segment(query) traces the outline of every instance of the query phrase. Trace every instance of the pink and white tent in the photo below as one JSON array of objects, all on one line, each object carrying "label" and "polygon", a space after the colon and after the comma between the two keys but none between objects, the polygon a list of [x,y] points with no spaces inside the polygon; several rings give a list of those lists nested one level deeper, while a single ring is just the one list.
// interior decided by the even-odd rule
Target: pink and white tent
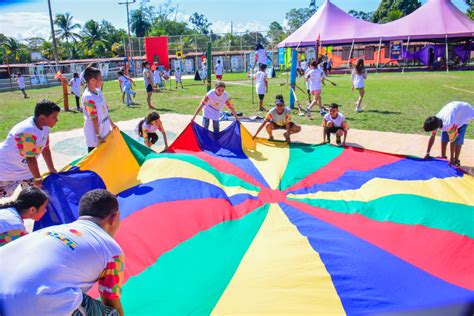
[{"label": "pink and white tent", "polygon": [[353,17],[330,2],[326,0],[322,7],[301,27],[279,44],[279,47],[291,47],[315,45],[319,33],[322,44],[338,44],[355,42],[366,42],[396,39],[427,39],[465,37],[474,37],[474,22],[461,11],[449,0],[431,0],[412,13],[398,20],[384,24],[377,24],[363,21]]}]

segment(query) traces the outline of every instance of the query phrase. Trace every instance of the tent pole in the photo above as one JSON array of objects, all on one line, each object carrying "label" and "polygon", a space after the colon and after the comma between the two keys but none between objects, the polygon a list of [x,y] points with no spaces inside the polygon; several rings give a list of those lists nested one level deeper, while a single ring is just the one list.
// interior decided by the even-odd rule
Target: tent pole
[{"label": "tent pole", "polygon": [[382,37],[380,37],[378,52],[377,62],[376,67],[376,73],[378,73],[379,64],[380,60],[381,51]]},{"label": "tent pole", "polygon": [[448,36],[446,33],[446,54],[445,58],[446,64],[446,72],[449,73],[448,55]]},{"label": "tent pole", "polygon": [[355,39],[353,39],[351,46],[350,53],[348,58],[348,62],[347,67],[350,68],[350,64],[353,50],[355,41]]},{"label": "tent pole", "polygon": [[[402,73],[404,73],[405,66],[406,56],[406,55],[408,52],[410,40],[410,36],[408,36],[407,47],[406,45],[406,50],[405,54],[403,54],[403,62]],[[403,53],[403,51],[401,52]]]}]

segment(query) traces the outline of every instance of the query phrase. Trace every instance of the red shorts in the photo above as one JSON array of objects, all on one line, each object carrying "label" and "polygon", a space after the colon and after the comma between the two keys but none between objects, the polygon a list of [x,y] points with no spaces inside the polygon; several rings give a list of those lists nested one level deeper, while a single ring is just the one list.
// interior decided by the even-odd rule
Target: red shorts
[{"label": "red shorts", "polygon": [[218,80],[222,80],[222,77],[224,76],[220,75],[216,75],[216,79]]}]

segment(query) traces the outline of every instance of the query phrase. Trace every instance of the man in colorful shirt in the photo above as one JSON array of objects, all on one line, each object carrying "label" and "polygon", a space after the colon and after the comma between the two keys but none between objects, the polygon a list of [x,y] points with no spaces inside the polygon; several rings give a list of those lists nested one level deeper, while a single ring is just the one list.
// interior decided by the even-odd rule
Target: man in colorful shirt
[{"label": "man in colorful shirt", "polygon": [[[120,224],[120,213],[117,199],[108,191],[99,189],[88,192],[81,199],[79,205],[79,218],[73,223],[49,227],[29,234],[0,248],[0,315],[13,315],[124,315],[120,299],[123,279],[124,263],[123,251],[113,238]],[[94,300],[86,294],[97,281],[101,301]]]},{"label": "man in colorful shirt", "polygon": [[42,154],[50,173],[56,173],[49,146],[49,134],[50,128],[54,127],[58,120],[58,116],[60,109],[53,101],[43,100],[36,104],[34,115],[14,126],[10,131],[4,142],[0,143],[0,198],[11,196],[15,190],[19,185],[26,186],[32,184],[41,188],[42,178],[39,169],[37,159],[40,154]]},{"label": "man in colorful shirt", "polygon": [[442,130],[441,149],[441,158],[447,159],[446,152],[448,141],[450,144],[450,164],[460,166],[460,162],[459,158],[467,127],[470,122],[474,117],[474,108],[468,103],[457,101],[453,101],[444,106],[436,116],[429,117],[425,120],[423,128],[427,132],[432,132],[429,141],[425,158],[429,158],[431,149],[434,143],[436,134],[438,129]]}]

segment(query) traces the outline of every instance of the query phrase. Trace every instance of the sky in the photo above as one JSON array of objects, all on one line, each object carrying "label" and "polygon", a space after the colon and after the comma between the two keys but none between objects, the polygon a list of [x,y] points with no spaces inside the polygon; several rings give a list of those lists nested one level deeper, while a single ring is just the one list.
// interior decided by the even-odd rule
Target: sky
[{"label": "sky", "polygon": [[[177,8],[176,20],[186,21],[195,11],[205,15],[212,24],[211,28],[216,33],[229,32],[232,20],[234,33],[247,30],[266,31],[273,20],[285,25],[285,13],[294,8],[305,7],[309,6],[309,0],[172,0],[173,6]],[[50,36],[48,8],[46,0],[0,0],[0,33],[20,39],[24,39],[36,36],[46,38]],[[118,28],[126,28],[126,10],[124,5],[118,5],[125,0],[51,0],[53,15],[68,12],[72,15],[77,23],[82,24],[89,19],[100,20],[106,19]],[[363,11],[374,11],[381,0],[330,0],[346,12],[352,9]],[[467,8],[463,0],[453,0],[454,4],[464,12]],[[164,0],[150,0],[149,3],[156,6],[164,2]],[[317,0],[317,5],[321,6],[324,0]],[[130,8],[137,8],[138,4],[132,4]],[[426,0],[420,1],[425,4]]]}]

